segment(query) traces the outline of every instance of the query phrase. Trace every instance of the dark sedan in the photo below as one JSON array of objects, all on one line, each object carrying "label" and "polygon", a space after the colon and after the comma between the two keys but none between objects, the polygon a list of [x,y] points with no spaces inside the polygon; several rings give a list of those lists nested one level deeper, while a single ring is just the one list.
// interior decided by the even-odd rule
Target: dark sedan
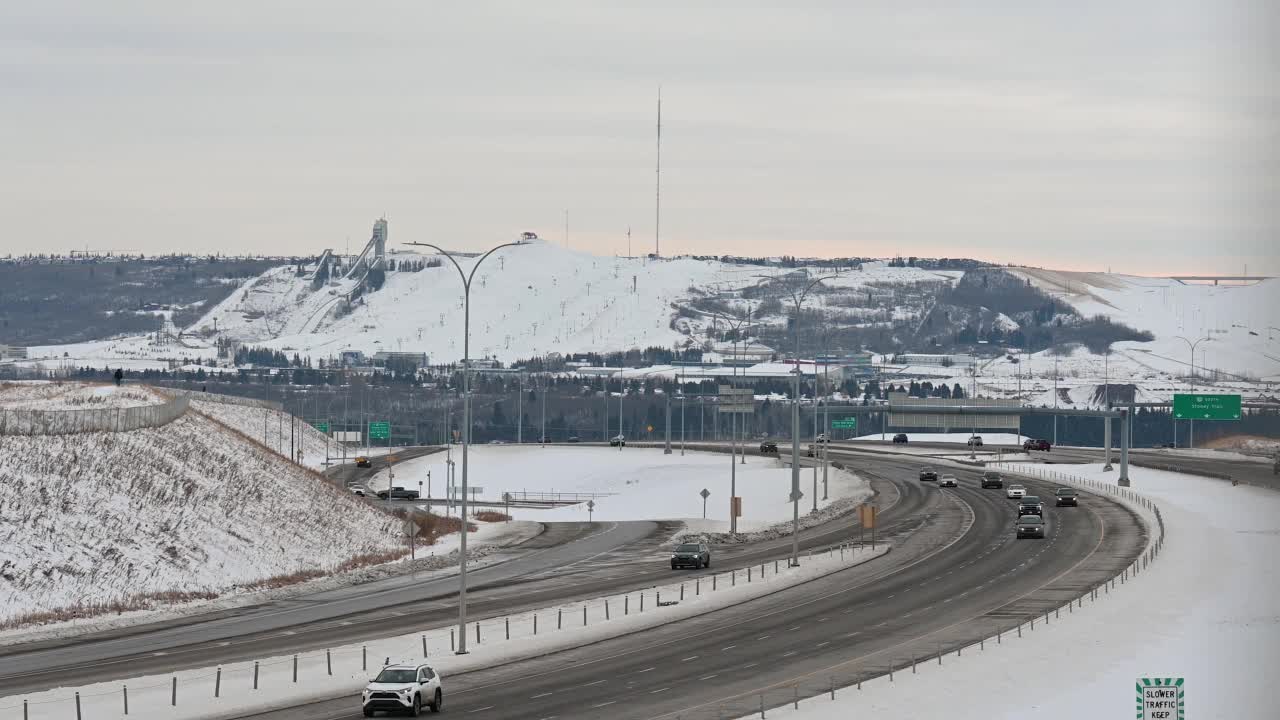
[{"label": "dark sedan", "polygon": [[1028,515],[1019,517],[1016,524],[1016,536],[1018,539],[1029,538],[1045,538],[1045,526],[1043,518],[1038,515]]}]

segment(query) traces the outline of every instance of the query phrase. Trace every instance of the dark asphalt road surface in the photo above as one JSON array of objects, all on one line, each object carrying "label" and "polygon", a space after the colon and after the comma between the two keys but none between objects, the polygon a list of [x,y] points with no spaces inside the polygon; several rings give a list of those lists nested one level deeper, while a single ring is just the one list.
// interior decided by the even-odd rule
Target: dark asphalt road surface
[{"label": "dark asphalt road surface", "polygon": [[[1140,526],[1129,512],[1097,496],[1082,492],[1082,507],[1046,510],[1050,534],[1046,540],[1015,540],[1012,531],[1016,510],[1001,490],[978,490],[977,470],[956,469],[962,487],[948,491],[915,479],[918,460],[839,453],[854,470],[885,477],[900,497],[885,514],[894,552],[883,558],[734,608],[550,656],[446,678],[449,711],[486,718],[574,718],[733,717],[756,711],[760,692],[767,695],[766,707],[789,701],[796,684],[802,696],[826,692],[833,677],[845,682],[973,641],[998,627],[1010,628],[1065,602],[1125,567],[1145,543]],[[265,720],[359,718],[359,699],[355,695],[257,715]],[[1052,495],[1053,486],[1029,479],[1023,483],[1042,496]]]}]

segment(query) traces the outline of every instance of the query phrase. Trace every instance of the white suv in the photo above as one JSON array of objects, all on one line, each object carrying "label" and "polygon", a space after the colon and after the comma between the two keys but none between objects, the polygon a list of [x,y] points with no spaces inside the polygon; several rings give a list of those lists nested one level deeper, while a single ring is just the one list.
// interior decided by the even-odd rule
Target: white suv
[{"label": "white suv", "polygon": [[408,711],[414,716],[418,716],[424,706],[435,712],[443,711],[443,696],[440,677],[429,665],[388,665],[367,685],[362,694],[362,708],[365,717],[372,717],[377,710],[396,711]]},{"label": "white suv", "polygon": [[1011,484],[1006,491],[1006,497],[1010,499],[1021,499],[1026,495],[1026,491],[1025,487],[1019,484]]}]

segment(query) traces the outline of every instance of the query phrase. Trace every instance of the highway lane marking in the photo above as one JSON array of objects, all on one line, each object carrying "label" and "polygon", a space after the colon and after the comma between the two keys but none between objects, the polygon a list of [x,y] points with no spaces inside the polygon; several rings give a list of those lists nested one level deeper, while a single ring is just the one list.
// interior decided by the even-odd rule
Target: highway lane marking
[{"label": "highway lane marking", "polygon": [[818,622],[825,622],[829,620],[831,618],[827,617],[823,617],[818,619]]},{"label": "highway lane marking", "polygon": [[603,679],[587,683],[579,687],[588,687],[596,685],[607,682],[607,679]]},{"label": "highway lane marking", "polygon": [[699,678],[700,682],[702,680],[708,680],[713,678],[718,677],[718,674],[713,674],[711,675],[710,675]]},{"label": "highway lane marking", "polygon": [[797,654],[797,651],[790,651],[784,654],[780,657],[786,658]]},{"label": "highway lane marking", "polygon": [[798,625],[792,627],[788,629],[788,632],[797,630],[801,628],[802,627]]},{"label": "highway lane marking", "polygon": [[721,652],[724,652],[733,649],[737,647],[736,645],[732,645],[724,648],[722,648]]},{"label": "highway lane marking", "polygon": [[603,707],[614,704],[617,702],[615,701],[609,701],[607,702],[591,706],[593,708],[598,708]]},{"label": "highway lane marking", "polygon": [[548,696],[549,696],[555,693],[552,692],[545,692],[547,693],[542,693],[537,695],[531,696],[530,699],[536,699]]},{"label": "highway lane marking", "polygon": [[698,658],[700,656],[691,656],[681,660],[681,662],[687,662]]},{"label": "highway lane marking", "polygon": [[743,666],[742,665],[742,669],[746,669],[757,666],[759,664],[757,663],[751,663]]},{"label": "highway lane marking", "polygon": [[488,706],[479,708],[469,711],[469,714],[472,713],[480,712],[493,709],[493,706]]},{"label": "highway lane marking", "polygon": [[831,643],[829,641],[825,641],[823,642],[818,644],[814,647],[822,647]]},{"label": "highway lane marking", "polygon": [[770,637],[769,635],[765,635],[756,639],[757,641],[761,641],[769,638]]},{"label": "highway lane marking", "polygon": [[881,627],[887,624],[888,621],[885,621],[880,623],[872,627]]},{"label": "highway lane marking", "polygon": [[655,669],[654,667],[650,667],[645,669],[638,671],[638,673],[642,673],[651,671]]},{"label": "highway lane marking", "polygon": [[670,689],[669,687],[666,687],[652,691],[649,692],[649,694],[656,694],[662,692],[664,692]]},{"label": "highway lane marking", "polygon": [[156,651],[158,652],[153,652],[152,655],[156,657],[167,655],[168,653],[164,651]]}]

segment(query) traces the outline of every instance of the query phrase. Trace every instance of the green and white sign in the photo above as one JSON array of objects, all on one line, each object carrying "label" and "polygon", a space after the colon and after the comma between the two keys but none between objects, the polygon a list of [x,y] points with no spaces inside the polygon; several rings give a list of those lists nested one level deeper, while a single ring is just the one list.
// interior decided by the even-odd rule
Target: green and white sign
[{"label": "green and white sign", "polygon": [[369,440],[388,440],[390,437],[390,422],[369,422],[368,434]]},{"label": "green and white sign", "polygon": [[1185,720],[1184,678],[1139,678],[1136,684],[1137,720]]},{"label": "green and white sign", "polygon": [[1175,419],[1235,420],[1239,420],[1241,416],[1241,396],[1237,394],[1173,394],[1173,411]]},{"label": "green and white sign", "polygon": [[328,422],[318,421],[313,423],[312,423],[314,428],[319,431],[323,433],[328,433],[330,429],[330,426]]},{"label": "green and white sign", "polygon": [[856,430],[857,419],[856,416],[836,419],[831,421],[831,428],[838,430]]}]

